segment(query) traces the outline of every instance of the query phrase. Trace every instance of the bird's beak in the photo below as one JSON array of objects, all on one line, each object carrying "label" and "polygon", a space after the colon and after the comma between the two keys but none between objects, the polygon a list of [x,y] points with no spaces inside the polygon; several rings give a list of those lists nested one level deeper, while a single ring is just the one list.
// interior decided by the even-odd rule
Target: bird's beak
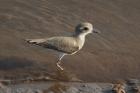
[{"label": "bird's beak", "polygon": [[93,29],[93,33],[101,33],[101,31],[95,28]]}]

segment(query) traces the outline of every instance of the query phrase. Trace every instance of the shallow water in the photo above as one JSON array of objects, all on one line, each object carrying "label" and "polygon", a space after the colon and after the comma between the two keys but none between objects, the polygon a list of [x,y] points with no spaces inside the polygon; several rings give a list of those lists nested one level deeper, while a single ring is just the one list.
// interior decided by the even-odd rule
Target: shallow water
[{"label": "shallow water", "polygon": [[34,77],[42,75],[46,75],[56,73],[56,64],[57,56],[49,50],[43,49],[40,47],[32,46],[26,43],[25,39],[31,38],[35,38],[55,36],[69,34],[74,32],[74,27],[79,23],[84,21],[88,21],[94,24],[97,29],[101,30],[101,35],[91,35],[87,37],[86,44],[82,50],[75,55],[71,56],[66,56],[63,60],[62,64],[66,71],[70,72],[76,77],[84,81],[106,81],[104,82],[111,81],[121,79],[136,78],[140,78],[140,73],[139,75],[140,67],[139,69],[140,64],[139,60],[140,52],[140,38],[139,34],[140,34],[139,27],[140,23],[139,0],[126,0],[128,1],[120,0],[115,0],[111,1],[103,0],[71,0],[67,1],[47,0],[0,0],[0,70],[1,78],[9,78],[16,79],[30,77]]}]

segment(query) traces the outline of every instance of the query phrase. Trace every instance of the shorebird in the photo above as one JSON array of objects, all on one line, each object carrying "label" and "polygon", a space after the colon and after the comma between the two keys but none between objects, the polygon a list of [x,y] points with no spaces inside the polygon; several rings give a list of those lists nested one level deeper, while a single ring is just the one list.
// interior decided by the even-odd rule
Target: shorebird
[{"label": "shorebird", "polygon": [[93,30],[93,26],[92,24],[88,22],[86,22],[78,24],[75,28],[75,31],[73,35],[71,36],[56,36],[48,38],[32,39],[27,39],[27,41],[28,43],[37,45],[41,46],[45,48],[51,49],[56,51],[59,52],[59,58],[56,64],[58,68],[61,68],[59,69],[63,70],[63,67],[60,65],[61,63],[62,58],[66,55],[72,55],[79,51],[80,50],[81,50],[85,42],[85,39],[86,35],[90,34],[91,33],[98,33],[101,31],[94,29]]}]

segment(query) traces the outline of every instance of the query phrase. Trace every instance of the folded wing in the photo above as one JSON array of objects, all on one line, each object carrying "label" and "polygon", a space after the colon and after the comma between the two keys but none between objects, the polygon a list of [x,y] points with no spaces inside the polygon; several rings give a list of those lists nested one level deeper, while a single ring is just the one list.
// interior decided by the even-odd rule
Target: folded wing
[{"label": "folded wing", "polygon": [[43,39],[31,39],[27,41],[30,43],[35,44],[41,46],[45,48],[47,48],[55,50],[66,53],[71,54],[79,50],[78,44],[77,43],[75,39],[71,37],[51,37],[53,38]]}]

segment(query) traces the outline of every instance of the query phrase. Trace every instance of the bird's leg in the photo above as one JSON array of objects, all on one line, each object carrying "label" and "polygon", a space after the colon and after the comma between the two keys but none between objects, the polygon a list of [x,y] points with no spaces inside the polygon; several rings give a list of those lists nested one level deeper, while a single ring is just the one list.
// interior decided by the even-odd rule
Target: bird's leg
[{"label": "bird's leg", "polygon": [[57,68],[58,67],[62,70],[64,70],[62,66],[61,65],[60,66],[61,62],[62,61],[58,60],[56,66],[57,64]]},{"label": "bird's leg", "polygon": [[56,64],[57,66],[58,67],[62,70],[64,70],[62,66],[60,65],[61,63],[62,58],[66,55],[64,53],[60,55],[59,54],[59,59]]}]

